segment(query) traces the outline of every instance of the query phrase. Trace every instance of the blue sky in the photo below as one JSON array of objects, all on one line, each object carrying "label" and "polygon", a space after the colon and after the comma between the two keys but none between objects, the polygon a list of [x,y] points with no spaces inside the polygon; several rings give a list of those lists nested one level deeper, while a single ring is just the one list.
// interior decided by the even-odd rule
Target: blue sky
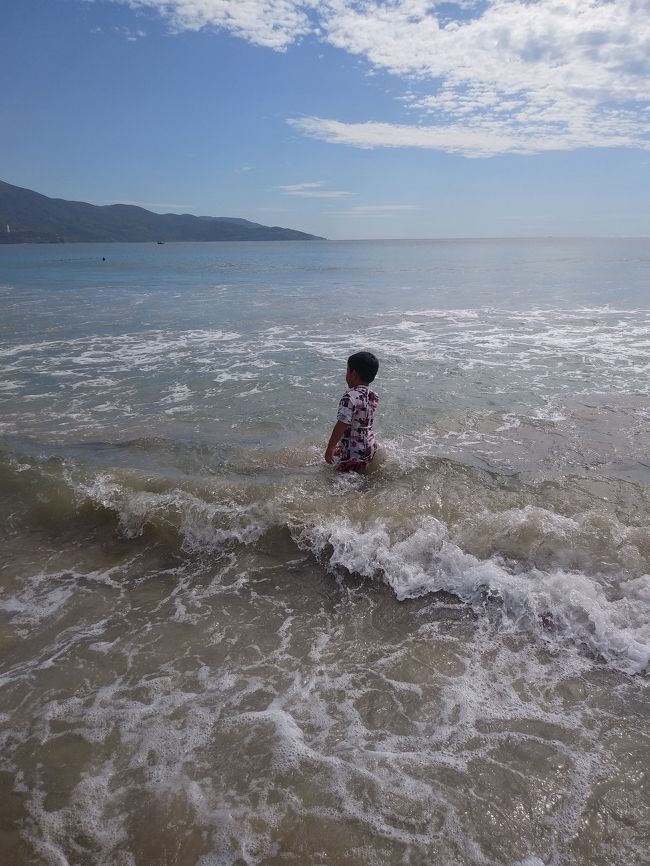
[{"label": "blue sky", "polygon": [[0,93],[0,179],[54,196],[97,203],[132,202],[156,211],[244,217],[258,222],[283,225],[334,238],[396,238],[577,235],[604,236],[650,235],[650,3],[645,0],[462,0],[447,3],[412,0],[3,0],[0,52],[5,77]]}]

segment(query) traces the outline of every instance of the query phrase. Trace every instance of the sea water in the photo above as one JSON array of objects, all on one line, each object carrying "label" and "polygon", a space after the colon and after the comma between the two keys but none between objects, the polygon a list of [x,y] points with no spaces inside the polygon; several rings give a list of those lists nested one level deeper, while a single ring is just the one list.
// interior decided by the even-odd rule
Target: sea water
[{"label": "sea water", "polygon": [[[647,866],[650,847],[650,405],[650,240],[485,241],[14,246],[0,248],[0,533],[0,844],[6,864],[235,866],[241,864],[436,864],[450,866]],[[337,475],[322,459],[344,385],[346,356],[362,348],[379,356],[377,431],[382,449],[367,475]]]}]

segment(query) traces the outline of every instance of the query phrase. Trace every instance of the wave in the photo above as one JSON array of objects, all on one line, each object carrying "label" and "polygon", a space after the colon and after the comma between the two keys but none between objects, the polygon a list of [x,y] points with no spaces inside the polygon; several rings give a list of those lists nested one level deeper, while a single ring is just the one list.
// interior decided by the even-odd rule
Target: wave
[{"label": "wave", "polygon": [[500,628],[533,629],[545,640],[571,640],[626,673],[644,672],[650,661],[650,519],[641,487],[612,479],[606,495],[598,495],[579,478],[541,485],[506,483],[484,471],[443,460],[421,459],[408,468],[387,461],[367,477],[338,477],[314,464],[314,454],[273,454],[261,451],[248,454],[247,474],[234,472],[228,464],[208,478],[170,476],[130,469],[91,471],[70,460],[11,456],[0,459],[0,480],[7,494],[3,504],[3,524],[8,535],[48,532],[70,547],[106,534],[140,546],[157,546],[181,557],[234,556],[243,548],[288,561],[299,551],[308,553],[330,573],[386,583],[400,602],[434,593],[452,593],[480,616],[498,614]]},{"label": "wave", "polygon": [[524,569],[515,568],[499,555],[480,560],[449,539],[449,528],[434,518],[423,518],[413,532],[407,535],[394,534],[381,522],[362,530],[347,523],[321,524],[302,529],[296,539],[299,546],[326,560],[328,568],[340,568],[372,578],[381,578],[391,586],[399,600],[404,600],[436,592],[452,593],[478,612],[485,612],[490,605],[497,604],[504,627],[525,627],[542,631],[551,627],[554,632],[588,648],[590,652],[607,660],[616,667],[629,673],[646,671],[650,660],[650,575],[621,579],[614,594],[608,595],[607,588],[594,576],[575,571],[552,570],[544,571],[534,566]]}]

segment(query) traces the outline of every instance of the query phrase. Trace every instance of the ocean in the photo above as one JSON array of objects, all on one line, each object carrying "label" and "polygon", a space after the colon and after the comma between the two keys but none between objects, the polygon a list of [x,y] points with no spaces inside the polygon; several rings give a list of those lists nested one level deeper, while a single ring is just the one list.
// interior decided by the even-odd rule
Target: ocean
[{"label": "ocean", "polygon": [[[60,866],[326,866],[648,866],[650,843],[650,240],[516,240],[0,246],[0,534],[0,847],[6,864]],[[368,348],[379,356],[377,434],[380,452],[366,475],[336,474],[323,460],[351,352]]]}]

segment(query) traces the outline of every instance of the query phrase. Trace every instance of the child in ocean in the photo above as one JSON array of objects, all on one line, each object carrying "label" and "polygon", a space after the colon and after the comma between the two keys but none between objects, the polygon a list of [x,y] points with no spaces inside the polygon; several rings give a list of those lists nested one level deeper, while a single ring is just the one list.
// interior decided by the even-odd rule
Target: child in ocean
[{"label": "child in ocean", "polygon": [[377,445],[372,427],[379,396],[368,387],[377,374],[379,363],[375,355],[365,350],[351,355],[347,360],[346,382],[349,387],[340,400],[335,424],[325,452],[325,461],[330,464],[336,463],[336,470],[340,472],[361,471],[371,462],[377,449]]}]

